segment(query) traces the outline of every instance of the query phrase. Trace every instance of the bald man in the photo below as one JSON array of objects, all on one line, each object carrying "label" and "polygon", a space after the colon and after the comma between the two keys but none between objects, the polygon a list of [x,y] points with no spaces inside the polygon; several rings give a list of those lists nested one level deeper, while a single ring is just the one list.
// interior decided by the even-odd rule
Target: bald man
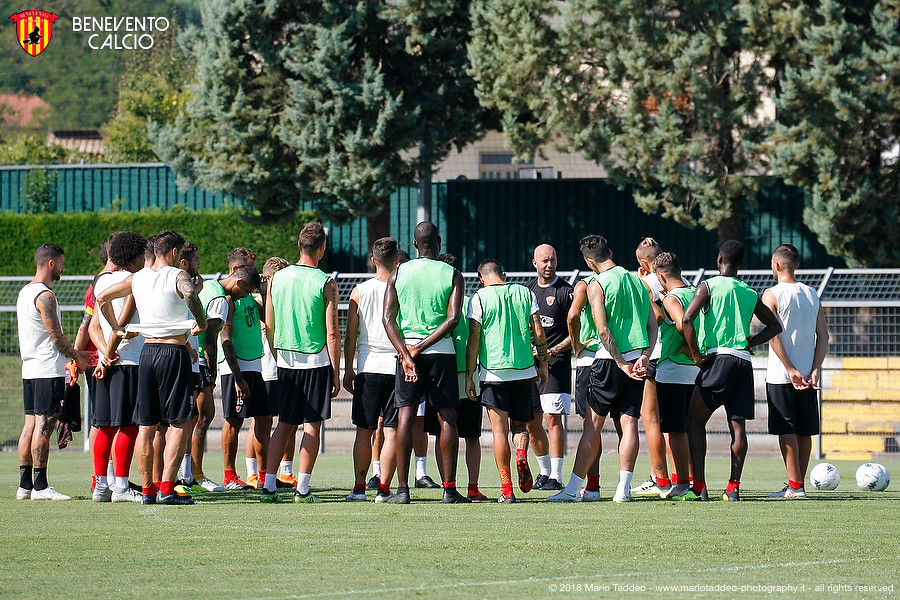
[{"label": "bald man", "polygon": [[[534,489],[561,491],[561,472],[566,442],[566,432],[562,416],[568,414],[571,401],[571,381],[572,377],[571,356],[572,345],[567,326],[567,315],[573,301],[574,289],[572,285],[557,276],[557,254],[554,248],[546,243],[535,247],[533,262],[537,277],[527,285],[535,296],[548,349],[549,380],[541,387],[532,385],[532,396],[535,418],[527,426],[531,440],[532,447],[540,468],[540,474],[535,481]],[[545,420],[549,433],[549,439],[543,428]]]}]

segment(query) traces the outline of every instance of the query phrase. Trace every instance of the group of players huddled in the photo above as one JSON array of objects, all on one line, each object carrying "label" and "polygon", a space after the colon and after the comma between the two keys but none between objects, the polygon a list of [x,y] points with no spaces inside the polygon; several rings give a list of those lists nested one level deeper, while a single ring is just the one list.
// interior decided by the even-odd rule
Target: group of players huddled
[{"label": "group of players huddled", "polygon": [[[68,500],[46,481],[50,440],[65,402],[67,384],[84,371],[91,398],[92,500],[192,505],[192,494],[256,488],[266,504],[285,501],[277,488],[290,488],[295,502],[321,502],[309,489],[324,421],[331,417],[331,402],[343,385],[352,395],[354,485],[346,501],[367,501],[367,489],[377,488],[375,502],[409,504],[411,451],[416,453],[415,487],[441,487],[445,504],[489,500],[478,488],[483,411],[487,409],[501,488],[497,503],[516,503],[512,480],[512,449],[520,491],[555,490],[548,502],[599,501],[599,462],[603,421],[611,416],[618,432],[619,478],[612,500],[621,503],[643,495],[679,500],[708,500],[705,467],[707,421],[723,405],[731,433],[731,472],[722,500],[737,501],[747,445],[745,421],[754,418],[754,389],[750,347],[771,343],[766,381],[770,433],[778,435],[789,483],[772,497],[802,498],[812,436],[819,433],[816,391],[829,339],[817,292],[794,279],[800,256],[794,246],[780,245],[771,256],[776,284],[761,296],[738,278],[745,247],[733,239],[722,244],[717,260],[719,274],[694,286],[683,277],[677,256],[647,237],[637,246],[638,276],[615,264],[607,239],[594,234],[578,243],[590,274],[573,286],[557,276],[556,250],[545,243],[534,249],[535,279],[526,286],[508,282],[500,262],[485,258],[477,268],[482,287],[469,297],[453,256],[441,253],[441,239],[433,223],[421,222],[414,231],[417,258],[411,259],[391,236],[377,240],[370,249],[375,275],[352,289],[343,346],[338,323],[338,284],[318,266],[326,251],[326,231],[320,223],[308,223],[299,234],[300,259],[294,264],[274,256],[258,272],[253,251],[236,247],[228,256],[228,272],[221,280],[202,280],[197,246],[168,230],[149,239],[132,232],[114,232],[100,248],[104,266],[87,291],[85,317],[73,344],[62,331],[59,307],[50,285],[64,272],[64,250],[49,243],[36,249],[36,277],[20,291],[17,307],[26,421],[19,441],[20,477],[17,499]],[[224,482],[221,486],[202,473],[206,435],[215,414],[213,389],[222,390]],[[561,472],[566,441],[563,417],[572,404],[585,421],[571,476],[564,486]],[[649,480],[631,487],[639,445],[638,419],[642,419],[652,468]],[[442,486],[427,476],[420,436],[431,433]],[[246,482],[236,474],[239,431],[248,417],[253,420],[246,437]],[[467,494],[456,490],[459,438],[466,439]],[[530,445],[541,472],[533,479],[527,458]],[[302,426],[297,476],[293,466],[297,429]],[[132,459],[136,460],[140,486],[128,480]],[[763,329],[750,331],[754,315]]]}]

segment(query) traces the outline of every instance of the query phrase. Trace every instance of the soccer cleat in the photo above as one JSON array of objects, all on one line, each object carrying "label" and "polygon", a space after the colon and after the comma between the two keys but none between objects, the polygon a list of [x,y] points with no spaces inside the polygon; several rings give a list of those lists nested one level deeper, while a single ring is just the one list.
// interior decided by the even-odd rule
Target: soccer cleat
[{"label": "soccer cleat", "polygon": [[121,492],[113,490],[111,498],[111,502],[115,503],[118,502],[142,502],[142,496],[141,492],[136,491],[129,487],[125,491]]},{"label": "soccer cleat", "polygon": [[690,483],[684,483],[682,484],[678,484],[670,485],[668,489],[664,492],[660,493],[659,497],[665,499],[674,499],[685,494],[690,491]]},{"label": "soccer cleat", "polygon": [[269,491],[263,488],[260,495],[260,503],[281,503],[282,501],[278,495],[276,491]]},{"label": "soccer cleat", "polygon": [[442,502],[446,504],[453,503],[471,503],[472,500],[464,496],[455,488],[445,488],[443,492]]},{"label": "soccer cleat", "polygon": [[71,500],[71,497],[58,492],[49,486],[43,490],[33,489],[30,498],[32,500]]},{"label": "soccer cleat", "polygon": [[377,489],[380,483],[380,479],[378,476],[374,476],[369,479],[366,485],[366,489],[371,489],[369,490]]},{"label": "soccer cleat", "polygon": [[496,501],[496,503],[516,503],[517,501],[512,491],[508,496],[501,494],[499,498]]},{"label": "soccer cleat", "polygon": [[546,498],[546,501],[553,502],[578,502],[583,501],[579,494],[575,494],[569,493],[565,488],[558,493],[550,496]]},{"label": "soccer cleat", "polygon": [[208,491],[205,487],[203,487],[195,480],[189,481],[181,480],[176,483],[174,490],[178,493],[183,495],[202,494]]},{"label": "soccer cleat", "polygon": [[157,498],[156,494],[141,494],[141,505],[153,505],[157,504]]},{"label": "soccer cleat", "polygon": [[19,487],[16,493],[16,500],[25,500],[30,499],[32,493],[32,489],[30,489]]},{"label": "soccer cleat", "polygon": [[646,497],[660,497],[670,489],[671,485],[663,487],[658,485],[658,484],[652,477],[636,487],[630,489],[631,496]]},{"label": "soccer cleat", "polygon": [[[226,487],[216,483],[208,478],[204,476],[198,483],[200,487],[209,492],[221,492],[226,490]],[[241,484],[246,485],[242,481]],[[241,489],[247,489],[245,488],[238,488]]]},{"label": "soccer cleat", "polygon": [[537,490],[541,490],[545,489],[544,486],[549,479],[548,475],[540,474],[534,481],[533,485],[533,489]]},{"label": "soccer cleat", "polygon": [[250,474],[246,483],[250,489],[261,489],[263,486],[263,482],[260,481],[258,474],[254,473]]},{"label": "soccer cleat", "polygon": [[393,495],[379,490],[375,497],[375,503],[385,503]]},{"label": "soccer cleat", "polygon": [[437,489],[441,487],[440,485],[435,482],[427,475],[422,477],[415,480],[415,487],[421,489]]},{"label": "soccer cleat", "polygon": [[190,496],[175,493],[171,494],[159,494],[157,498],[157,504],[170,505],[193,505],[194,501]]},{"label": "soccer cleat", "polygon": [[485,495],[479,491],[475,493],[471,492],[467,494],[467,498],[471,501],[475,502],[478,501],[486,501],[490,499]]},{"label": "soccer cleat", "polygon": [[295,491],[293,499],[294,503],[322,503],[322,500],[310,492],[305,493],[307,494],[302,494],[298,491]]},{"label": "soccer cleat", "polygon": [[411,500],[410,498],[409,491],[398,488],[398,491],[390,496],[384,500],[384,502],[394,504],[410,504]]},{"label": "soccer cleat", "polygon": [[807,497],[807,495],[803,486],[797,489],[793,488],[786,484],[782,491],[770,493],[769,497],[773,498],[794,499],[803,499]]},{"label": "soccer cleat", "polygon": [[596,502],[601,500],[601,495],[599,489],[594,490],[590,490],[583,488],[579,493],[579,501],[586,502]]},{"label": "soccer cleat", "polygon": [[681,501],[700,501],[705,502],[709,501],[708,492],[705,488],[699,495],[691,488],[689,488],[688,491],[681,495],[671,497],[672,500]]},{"label": "soccer cleat", "polygon": [[516,458],[516,466],[518,474],[518,484],[522,492],[527,493],[531,491],[533,487],[533,481],[531,472],[528,463],[527,456],[521,456]]},{"label": "soccer cleat", "polygon": [[296,478],[291,474],[279,474],[276,478],[276,488],[296,488],[298,483]]},{"label": "soccer cleat", "polygon": [[613,497],[613,502],[620,503],[628,502],[632,501],[632,497],[631,490],[628,488],[620,489],[622,488],[617,488],[615,495]]},{"label": "soccer cleat", "polygon": [[[540,489],[544,491],[556,491],[564,489],[562,485],[557,479],[550,478],[545,481]],[[538,489],[536,485],[534,489]]]},{"label": "soccer cleat", "polygon": [[732,492],[724,492],[722,496],[722,501],[731,502],[736,502],[740,501],[740,496],[739,489],[735,488]]},{"label": "soccer cleat", "polygon": [[351,502],[365,502],[367,499],[366,495],[365,490],[358,491],[360,492],[355,491],[351,491],[351,493],[346,496],[346,501]]},{"label": "soccer cleat", "polygon": [[224,489],[230,491],[244,490],[253,489],[250,485],[243,481],[238,478],[236,478],[229,481],[225,484]]},{"label": "soccer cleat", "polygon": [[107,486],[101,486],[97,485],[94,489],[92,493],[92,502],[110,502],[113,493],[111,489]]}]

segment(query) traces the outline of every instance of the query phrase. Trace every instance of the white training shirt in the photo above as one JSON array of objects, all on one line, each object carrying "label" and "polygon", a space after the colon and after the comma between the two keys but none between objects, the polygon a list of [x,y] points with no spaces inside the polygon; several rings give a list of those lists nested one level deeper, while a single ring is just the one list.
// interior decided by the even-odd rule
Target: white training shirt
[{"label": "white training shirt", "polygon": [[[533,365],[529,368],[523,370],[515,369],[486,369],[484,365],[480,365],[480,381],[490,383],[516,381],[524,379],[530,379],[537,376],[537,370]],[[481,324],[483,319],[483,309],[479,294],[473,294],[469,303],[467,318],[472,319]],[[530,315],[539,314],[539,308],[533,291],[531,297],[531,306]]]},{"label": "white training shirt", "polygon": [[[20,290],[17,300],[17,314],[20,355],[22,360],[22,379],[45,379],[65,376],[66,356],[59,351],[53,343],[36,306],[35,301],[40,294],[48,291],[52,294],[52,290],[41,282],[31,282]],[[57,302],[57,316],[61,324],[60,308]]]},{"label": "white training shirt", "polygon": [[270,346],[264,329],[262,331],[263,351],[264,353],[261,359],[261,371],[263,380],[267,382],[272,381],[277,381],[278,377],[276,360]]},{"label": "white training shirt", "polygon": [[[119,356],[118,365],[129,366],[138,366],[144,339],[141,335],[133,338],[120,340],[117,352]],[[94,286],[94,293],[95,297],[110,287],[124,281],[132,273],[124,270],[103,273],[96,278]],[[99,310],[98,313],[101,329],[105,340],[109,340],[113,330],[111,325]],[[113,299],[111,303],[113,311],[118,320],[121,316],[127,297]],[[136,310],[130,322],[135,324],[139,323],[139,316]],[[103,353],[98,350],[98,354],[103,358]]]},{"label": "white training shirt", "polygon": [[[815,353],[816,329],[820,301],[815,290],[806,284],[781,282],[767,290],[773,294],[777,303],[777,315],[783,326],[783,331],[779,334],[779,338],[790,360],[797,369],[807,378],[811,372]],[[770,345],[768,357],[766,383],[787,384],[790,380],[786,369]]]},{"label": "white training shirt", "polygon": [[359,317],[359,325],[357,343],[358,356],[357,361],[357,372],[391,375],[395,375],[397,364],[396,351],[385,330],[382,320],[386,283],[373,278],[360,284],[356,288],[359,299],[357,313]]},{"label": "white training shirt", "polygon": [[[662,290],[662,286],[655,272],[653,272],[646,275],[641,278],[650,290],[651,302],[658,303],[660,299],[660,293]],[[657,337],[656,343],[649,358],[652,360],[660,358],[661,352],[661,343],[658,335]]]},{"label": "white training shirt", "polygon": [[146,337],[157,338],[179,336],[189,333],[194,320],[184,300],[177,291],[176,279],[183,270],[170,266],[165,266],[157,270],[147,267],[135,273],[132,278],[132,291],[140,317],[140,324],[129,326],[128,330],[137,331]]},{"label": "white training shirt", "polygon": [[[225,297],[219,297],[211,300],[205,309],[206,316],[208,321],[212,319],[219,319],[222,321],[223,325],[229,314],[229,307]],[[205,356],[199,359],[199,364],[205,366],[209,365]],[[224,360],[222,356],[217,355],[217,363],[221,363]],[[207,337],[209,334],[207,330]]]}]

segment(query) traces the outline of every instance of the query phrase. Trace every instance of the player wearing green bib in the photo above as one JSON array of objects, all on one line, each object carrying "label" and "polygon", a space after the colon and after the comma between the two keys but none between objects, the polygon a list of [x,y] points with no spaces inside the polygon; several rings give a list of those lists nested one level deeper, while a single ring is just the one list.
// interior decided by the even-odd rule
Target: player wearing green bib
[{"label": "player wearing green bib", "polygon": [[[491,423],[494,455],[501,481],[501,496],[497,499],[497,503],[515,503],[516,499],[512,491],[509,436],[512,431],[520,489],[524,492],[531,491],[533,481],[527,464],[528,432],[525,425],[534,419],[531,389],[533,380],[537,374],[543,384],[548,380],[547,345],[534,293],[523,285],[505,284],[506,276],[497,260],[486,259],[477,267],[482,286],[471,299],[468,312],[470,332],[467,347],[466,392],[471,401],[477,400],[474,376],[476,365],[480,362],[481,400],[487,409]],[[535,358],[530,344],[533,330],[539,370],[535,370]]]},{"label": "player wearing green bib", "polygon": [[440,440],[445,503],[464,503],[470,501],[456,490],[456,474],[459,442],[457,424],[458,391],[455,352],[451,334],[459,321],[464,287],[462,275],[452,267],[438,259],[441,243],[437,228],[432,222],[422,222],[417,225],[414,234],[418,257],[399,266],[391,275],[387,283],[383,320],[387,334],[400,357],[396,372],[396,400],[399,412],[396,439],[397,492],[387,500],[392,503],[410,503],[408,482],[413,423],[418,405],[426,398],[437,411],[441,430]]},{"label": "player wearing green bib", "polygon": [[[722,245],[716,261],[720,275],[700,283],[682,318],[682,331],[692,358],[700,370],[688,414],[688,435],[694,484],[691,491],[702,500],[707,498],[705,474],[706,425],[714,410],[724,405],[731,435],[731,475],[722,500],[738,502],[740,479],[747,450],[745,421],[755,416],[753,373],[749,348],[767,342],[783,330],[779,320],[760,299],[758,294],[737,276],[745,255],[744,245],[736,240],[727,240]],[[764,324],[765,328],[755,335],[750,335],[750,323],[754,314]],[[693,326],[696,318],[699,326]]]},{"label": "player wearing green bib", "polygon": [[581,500],[579,494],[589,465],[597,459],[601,450],[600,432],[606,417],[615,411],[619,411],[622,434],[619,446],[620,477],[613,500],[617,502],[631,501],[631,482],[639,445],[637,422],[639,417],[643,392],[643,379],[646,375],[649,356],[658,336],[656,318],[650,307],[650,299],[640,279],[614,263],[612,251],[606,239],[596,234],[582,238],[580,245],[586,264],[596,273],[588,284],[587,293],[601,346],[592,366],[590,384],[591,390],[588,400],[593,427],[585,427],[577,452],[572,476],[566,488],[547,500],[559,502]]},{"label": "player wearing green bib", "polygon": [[267,335],[278,365],[279,391],[279,422],[271,438],[264,487],[260,498],[262,502],[280,502],[276,493],[277,470],[283,456],[289,436],[302,424],[304,434],[300,445],[299,466],[294,502],[321,502],[310,492],[309,483],[318,453],[322,422],[331,417],[331,400],[340,390],[341,337],[338,325],[338,289],[333,279],[317,267],[326,250],[326,232],[320,222],[305,224],[299,236],[300,258],[296,264],[280,270],[272,276],[266,301],[266,317]]},{"label": "player wearing green bib", "polygon": [[698,370],[690,356],[682,351],[685,341],[681,332],[684,309],[694,297],[695,288],[685,283],[682,277],[680,264],[676,255],[665,252],[658,255],[653,263],[653,270],[662,288],[664,319],[660,324],[660,354],[656,372],[657,399],[660,427],[673,460],[672,484],[668,489],[659,492],[659,497],[683,500],[697,499],[689,489],[689,453],[686,424],[688,410]]}]

